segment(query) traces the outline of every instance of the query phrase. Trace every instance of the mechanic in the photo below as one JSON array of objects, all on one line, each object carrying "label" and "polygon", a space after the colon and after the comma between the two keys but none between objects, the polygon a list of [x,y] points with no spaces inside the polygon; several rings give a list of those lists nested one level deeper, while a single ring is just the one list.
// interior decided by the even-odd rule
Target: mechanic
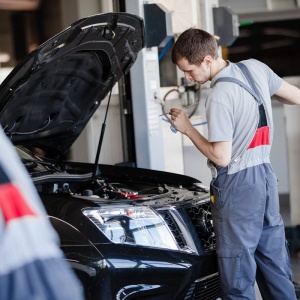
[{"label": "mechanic", "polygon": [[40,199],[27,171],[20,161],[20,159],[11,143],[4,134],[0,125],[0,236],[0,300],[18,299],[29,300],[37,299],[66,300],[84,300],[83,289],[80,282],[75,275],[66,261],[60,248],[58,237],[50,223]]},{"label": "mechanic", "polygon": [[180,35],[172,50],[172,60],[185,75],[186,79],[202,84],[211,80],[211,90],[206,100],[206,114],[208,125],[208,140],[192,125],[184,110],[176,108],[170,109],[170,123],[180,132],[190,138],[199,151],[208,158],[208,164],[212,171],[211,192],[211,208],[217,242],[216,243],[220,280],[223,299],[255,299],[255,278],[258,284],[263,299],[296,299],[289,256],[285,236],[284,225],[279,210],[278,183],[270,162],[270,154],[273,132],[271,96],[285,104],[300,104],[300,90],[279,77],[266,65],[255,59],[245,60],[236,64],[218,57],[218,46],[215,38],[205,31],[191,27]]}]

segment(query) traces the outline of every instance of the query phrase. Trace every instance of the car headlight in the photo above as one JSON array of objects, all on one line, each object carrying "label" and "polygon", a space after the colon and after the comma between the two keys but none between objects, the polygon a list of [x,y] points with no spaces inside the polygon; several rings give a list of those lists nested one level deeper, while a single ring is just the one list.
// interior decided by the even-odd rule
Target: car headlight
[{"label": "car headlight", "polygon": [[109,239],[114,243],[123,244],[141,245],[159,248],[165,248],[178,250],[178,247],[174,238],[164,221],[155,211],[148,207],[142,206],[143,207],[121,206],[104,206],[100,208],[87,208],[82,210],[83,214],[93,222],[105,235]]}]

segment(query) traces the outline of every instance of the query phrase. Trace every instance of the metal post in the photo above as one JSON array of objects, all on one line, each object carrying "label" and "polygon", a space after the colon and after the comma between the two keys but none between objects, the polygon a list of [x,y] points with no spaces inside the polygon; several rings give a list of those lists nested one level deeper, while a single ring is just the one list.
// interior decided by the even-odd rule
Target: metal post
[{"label": "metal post", "polygon": [[[159,75],[158,52],[157,46],[148,49],[144,49],[140,52],[137,60],[131,69],[130,73],[131,77],[131,84],[133,105],[134,125],[135,137],[136,155],[137,167],[144,168],[159,170],[165,170],[164,145],[162,127],[160,115],[162,110],[159,102],[160,80]],[[143,18],[144,14],[143,9],[144,1],[138,0],[126,0],[126,11],[138,15]]]}]

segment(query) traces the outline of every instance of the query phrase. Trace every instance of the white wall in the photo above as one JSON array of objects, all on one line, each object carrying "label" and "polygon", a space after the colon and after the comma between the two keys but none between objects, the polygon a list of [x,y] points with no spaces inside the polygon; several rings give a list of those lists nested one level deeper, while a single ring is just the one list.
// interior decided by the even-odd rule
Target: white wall
[{"label": "white wall", "polygon": [[[124,161],[123,152],[120,109],[118,94],[113,94],[111,100],[106,121],[106,127],[103,142],[99,159],[99,163],[110,164],[116,164]],[[105,112],[107,105],[107,97],[103,101],[94,115],[72,147],[72,160],[83,162],[94,162],[96,155],[101,130],[104,120]]]},{"label": "white wall", "polygon": [[[300,106],[291,106],[285,105],[284,109],[286,120],[287,139],[288,153],[289,162],[288,165],[289,169],[290,189],[290,202],[291,222],[294,226],[300,223],[300,201],[299,197],[300,193],[300,186],[299,182],[300,176]],[[300,77],[288,77],[284,79],[300,88]]]},{"label": "white wall", "polygon": [[273,143],[271,153],[271,162],[278,179],[278,186],[279,194],[289,194],[290,188],[289,176],[288,157],[287,136],[286,119],[284,109],[284,105],[274,100],[272,107],[273,112],[274,132]]}]

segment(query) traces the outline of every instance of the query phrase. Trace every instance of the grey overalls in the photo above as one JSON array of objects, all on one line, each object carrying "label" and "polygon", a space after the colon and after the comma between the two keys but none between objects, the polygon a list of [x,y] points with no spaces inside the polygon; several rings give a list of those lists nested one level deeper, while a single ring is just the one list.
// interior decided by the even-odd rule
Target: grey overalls
[{"label": "grey overalls", "polygon": [[[234,166],[230,165],[225,168],[215,167],[211,184],[211,207],[215,231],[217,239],[217,252],[221,287],[222,291],[222,299],[255,299],[255,292],[254,285],[256,280],[264,300],[291,300],[296,299],[292,278],[291,265],[285,238],[284,225],[279,210],[277,179],[270,164],[265,162],[262,154],[261,163],[233,173],[227,171]],[[266,129],[267,122],[261,98],[247,67],[241,63],[237,63],[246,77],[250,87],[235,78],[227,77],[220,78],[216,81],[228,81],[238,84],[249,92],[257,100],[260,114],[260,121],[257,132],[263,130],[265,134],[263,138],[255,136],[251,142],[252,146],[257,147],[261,144],[269,142]]]}]

